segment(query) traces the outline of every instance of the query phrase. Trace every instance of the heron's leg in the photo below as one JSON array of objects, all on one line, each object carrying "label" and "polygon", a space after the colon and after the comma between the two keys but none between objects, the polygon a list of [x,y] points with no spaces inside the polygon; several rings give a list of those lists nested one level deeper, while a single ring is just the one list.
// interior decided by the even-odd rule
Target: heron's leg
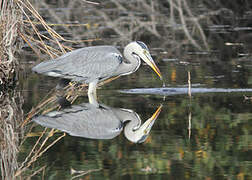
[{"label": "heron's leg", "polygon": [[99,80],[96,80],[90,83],[89,84],[88,93],[89,103],[94,105],[98,107],[97,99],[96,88],[98,81]]},{"label": "heron's leg", "polygon": [[88,92],[88,94],[95,94],[96,96],[96,89],[98,81],[97,78],[96,80],[89,83]]}]

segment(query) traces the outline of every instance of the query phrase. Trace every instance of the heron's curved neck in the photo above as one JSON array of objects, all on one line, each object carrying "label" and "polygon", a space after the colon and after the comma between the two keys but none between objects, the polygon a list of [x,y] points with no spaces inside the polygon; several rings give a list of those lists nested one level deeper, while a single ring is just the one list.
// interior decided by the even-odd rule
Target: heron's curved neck
[{"label": "heron's curved neck", "polygon": [[126,138],[132,142],[136,142],[134,143],[139,142],[137,141],[141,138],[142,134],[140,130],[139,132],[139,128],[141,127],[141,120],[139,119],[134,119],[127,123],[124,129],[124,133]]},{"label": "heron's curved neck", "polygon": [[123,61],[121,66],[120,67],[119,71],[121,75],[127,75],[132,73],[136,71],[139,67],[141,63],[141,62],[140,58],[134,57],[128,50],[124,50],[124,55],[125,61]]},{"label": "heron's curved neck", "polygon": [[124,129],[124,133],[126,138],[131,141],[133,142],[137,142],[139,138],[138,139],[139,135],[137,134],[137,130],[140,128],[141,124],[141,120],[137,113],[129,109],[125,109],[119,108],[121,109],[116,109],[116,111],[113,111],[118,118],[119,118],[121,122],[126,123]]}]

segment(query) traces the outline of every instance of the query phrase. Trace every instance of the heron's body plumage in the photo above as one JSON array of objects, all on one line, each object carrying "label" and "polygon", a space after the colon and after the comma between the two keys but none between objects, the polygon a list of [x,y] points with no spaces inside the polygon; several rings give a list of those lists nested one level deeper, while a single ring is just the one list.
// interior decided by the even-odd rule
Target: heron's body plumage
[{"label": "heron's body plumage", "polygon": [[34,118],[33,117],[33,121],[45,127],[54,128],[67,133],[72,136],[82,137],[86,138],[95,139],[111,139],[119,135],[123,130],[127,139],[131,141],[136,143],[140,143],[145,141],[153,125],[161,110],[161,105],[158,109],[153,115],[153,116],[146,121],[142,124],[140,118],[137,113],[129,109],[117,108],[110,107],[99,103],[98,107],[88,103],[83,103],[79,105],[73,105],[69,107],[65,108],[58,111],[52,111],[46,114],[41,115]]},{"label": "heron's body plumage", "polygon": [[46,127],[55,128],[74,136],[89,138],[94,139],[111,139],[115,137],[120,134],[123,129],[123,124],[125,120],[132,121],[134,125],[141,126],[141,120],[135,112],[129,110],[118,108],[112,108],[105,105],[100,104],[99,107],[94,106],[88,103],[84,103],[79,105],[74,105],[68,108],[64,109],[60,111],[53,111],[47,114],[36,117],[34,121]]},{"label": "heron's body plumage", "polygon": [[116,76],[121,75],[117,71],[118,67],[122,64],[122,56],[120,52],[116,48],[112,46],[95,46],[93,47],[88,47],[75,50],[57,58],[56,59],[43,62],[34,67],[32,70],[38,73],[61,78],[70,79],[74,81],[79,81],[89,83],[96,79],[100,81],[106,80],[112,76]]}]

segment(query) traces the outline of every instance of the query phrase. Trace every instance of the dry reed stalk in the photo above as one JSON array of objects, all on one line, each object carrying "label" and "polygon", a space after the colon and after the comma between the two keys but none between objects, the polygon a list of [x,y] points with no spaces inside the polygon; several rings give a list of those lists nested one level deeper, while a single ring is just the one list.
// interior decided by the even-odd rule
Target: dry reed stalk
[{"label": "dry reed stalk", "polygon": [[189,70],[188,72],[188,93],[190,100],[191,98],[191,74]]},{"label": "dry reed stalk", "polygon": [[189,70],[188,73],[188,94],[190,102],[189,107],[188,122],[188,136],[190,141],[191,135],[191,127],[192,113],[191,105],[192,103],[191,86],[191,74]]},{"label": "dry reed stalk", "polygon": [[[194,46],[200,50],[204,49],[209,49],[209,47],[207,41],[206,36],[199,22],[198,23],[199,19],[195,17],[192,13],[190,8],[188,5],[186,0],[169,0],[169,2],[171,6],[171,11],[169,12],[173,13],[173,14],[170,15],[170,17],[174,17],[174,12],[173,8],[174,9],[176,9],[178,11],[180,20],[183,27],[182,27],[185,34],[185,35],[191,43]],[[193,24],[191,25],[195,26],[198,31],[199,31],[201,39],[202,40],[205,47],[204,48],[200,46],[196,40],[194,39],[192,34],[189,30],[188,25],[189,27],[188,21],[192,22]],[[175,18],[171,19],[174,20],[174,19]],[[185,13],[186,11],[186,15]]]},{"label": "dry reed stalk", "polygon": [[19,50],[19,46],[21,43],[19,42],[18,31],[21,31],[22,27],[22,15],[20,10],[17,6],[16,2],[13,0],[0,0],[0,89],[1,89],[14,85],[14,83],[17,77],[16,76],[16,72],[18,64],[18,61],[15,59],[14,54]]},{"label": "dry reed stalk", "polygon": [[[75,43],[86,42],[90,42],[98,39],[81,40],[77,41],[75,41],[66,39],[60,35],[53,29],[52,30],[51,26],[86,26],[86,24],[71,24],[73,25],[65,24],[48,24],[28,0],[19,0],[18,3],[17,3],[21,10],[27,20],[23,21],[25,26],[24,31],[24,33],[20,33],[20,35],[23,39],[31,48],[38,56],[38,52],[35,49],[35,47],[39,49],[50,56],[52,59],[58,56],[59,55],[66,53],[66,50],[72,50],[72,48],[64,45],[63,46],[62,42]],[[39,32],[42,31],[38,29],[38,25],[42,25],[44,29],[48,34],[48,36],[44,35]],[[55,48],[53,48],[58,46],[59,50]],[[30,26],[32,29],[32,31],[30,31]],[[53,44],[49,46],[49,43]],[[45,42],[47,41],[50,43]],[[32,34],[35,33],[35,35]]]}]

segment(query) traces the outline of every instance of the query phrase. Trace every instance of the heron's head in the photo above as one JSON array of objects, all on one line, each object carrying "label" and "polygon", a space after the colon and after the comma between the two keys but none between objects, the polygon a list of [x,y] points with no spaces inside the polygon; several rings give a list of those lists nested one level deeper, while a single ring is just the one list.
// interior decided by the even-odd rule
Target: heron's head
[{"label": "heron's head", "polygon": [[162,77],[161,73],[159,69],[156,65],[150,54],[148,47],[142,42],[140,41],[134,41],[136,42],[132,42],[126,46],[124,51],[124,55],[132,56],[137,59],[141,59],[155,71],[158,76],[162,79]]},{"label": "heron's head", "polygon": [[126,138],[132,142],[137,143],[143,143],[147,138],[148,137],[152,127],[155,121],[159,115],[161,111],[162,107],[162,105],[159,106],[159,107],[152,116],[152,117],[147,120],[141,125],[137,124],[137,126],[134,125],[136,125],[134,121],[129,121],[128,124],[126,124],[124,131]]}]

